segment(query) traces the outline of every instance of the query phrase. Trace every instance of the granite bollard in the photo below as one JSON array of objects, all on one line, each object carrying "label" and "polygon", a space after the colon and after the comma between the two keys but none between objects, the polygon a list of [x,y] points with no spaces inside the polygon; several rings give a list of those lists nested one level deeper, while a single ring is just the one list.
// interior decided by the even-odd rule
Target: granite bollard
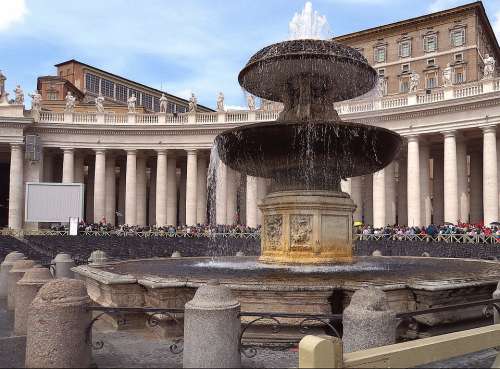
[{"label": "granite bollard", "polygon": [[178,251],[174,251],[171,256],[171,258],[181,258],[182,256],[180,252]]},{"label": "granite bollard", "polygon": [[39,291],[29,308],[27,330],[26,367],[41,368],[88,368],[91,364],[91,348],[86,339],[86,330],[91,320],[91,313],[87,309],[91,301],[86,291],[85,283],[79,280],[62,278],[46,283]]},{"label": "granite bollard", "polygon": [[15,306],[14,333],[17,335],[26,335],[27,329],[26,325],[28,316],[28,310],[31,303],[40,289],[45,283],[50,282],[53,278],[48,268],[36,267],[28,270],[24,274],[24,275],[17,283],[16,289]]},{"label": "granite bollard", "polygon": [[8,292],[8,274],[12,268],[14,262],[18,260],[24,259],[24,254],[15,251],[7,254],[4,260],[0,265],[0,298],[7,298]]},{"label": "granite bollard", "polygon": [[108,258],[107,254],[104,251],[98,250],[92,252],[88,260],[89,264],[89,266],[97,266],[106,264],[108,262]]},{"label": "granite bollard", "polygon": [[7,306],[9,310],[15,310],[15,303],[16,285],[18,281],[22,278],[24,274],[27,270],[32,268],[36,263],[32,260],[18,260],[14,262],[14,263],[11,269],[8,274],[8,287]]},{"label": "granite bollard", "polygon": [[76,265],[70,255],[65,253],[58,253],[52,262],[55,264],[55,278],[74,278],[74,273],[70,269]]},{"label": "granite bollard", "polygon": [[205,285],[199,287],[192,300],[185,304],[183,368],[239,368],[241,364],[241,358],[239,350],[239,336],[241,328],[240,315],[240,303],[236,300],[228,287],[220,285],[219,281],[210,281]]},{"label": "granite bollard", "polygon": [[344,352],[350,352],[383,346],[396,343],[396,331],[397,325],[396,314],[390,310],[386,294],[381,290],[374,287],[367,287],[354,292],[349,305],[343,312],[343,342]]}]

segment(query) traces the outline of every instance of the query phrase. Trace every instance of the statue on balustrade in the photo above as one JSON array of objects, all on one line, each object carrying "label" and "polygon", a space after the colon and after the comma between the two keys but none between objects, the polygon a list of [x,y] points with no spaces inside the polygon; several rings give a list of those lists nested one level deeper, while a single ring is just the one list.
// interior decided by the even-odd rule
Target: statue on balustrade
[{"label": "statue on balustrade", "polygon": [[20,86],[21,85],[17,85],[15,89],[13,90],[15,94],[15,99],[14,103],[19,105],[23,105],[24,103],[24,93]]},{"label": "statue on balustrade", "polygon": [[136,113],[136,105],[137,99],[135,94],[132,94],[127,100],[128,112],[131,113]]},{"label": "statue on balustrade", "polygon": [[215,109],[219,112],[223,112],[225,110],[224,107],[224,94],[221,92],[220,92],[217,98],[217,109]]},{"label": "statue on balustrade", "polygon": [[247,93],[246,98],[248,107],[250,111],[251,111],[255,110],[256,106],[255,101],[255,97],[251,94]]},{"label": "statue on balustrade", "polygon": [[190,99],[189,98],[188,112],[191,113],[195,113],[197,109],[197,99],[194,93],[192,93]]},{"label": "statue on balustrade", "polygon": [[387,93],[387,81],[385,77],[379,76],[377,83],[377,96],[380,97],[385,96]]},{"label": "statue on balustrade", "polygon": [[448,87],[452,86],[453,82],[453,68],[452,68],[450,63],[448,63],[446,68],[444,68],[443,73],[443,85],[446,87]]},{"label": "statue on balustrade", "polygon": [[31,111],[32,113],[32,117],[37,121],[39,120],[41,109],[42,97],[38,90],[34,90],[36,91],[32,94],[27,95],[33,100],[31,101],[32,107]]},{"label": "statue on balustrade", "polygon": [[488,54],[485,54],[484,63],[484,68],[483,79],[490,79],[495,77],[495,68],[496,62],[494,58]]},{"label": "statue on balustrade", "polygon": [[101,93],[99,93],[98,97],[95,98],[95,105],[98,113],[104,113],[104,103],[105,99]]},{"label": "statue on balustrade", "polygon": [[419,84],[420,79],[420,75],[417,73],[413,71],[410,76],[409,87],[409,91],[410,93],[414,93],[417,92]]},{"label": "statue on balustrade", "polygon": [[6,78],[4,74],[3,76],[1,69],[0,71],[0,103],[7,103],[8,101],[7,99],[8,95],[5,90],[5,82]]},{"label": "statue on balustrade", "polygon": [[69,113],[73,112],[76,104],[76,99],[72,94],[69,90],[65,98],[66,103],[65,108],[65,112],[69,112]]},{"label": "statue on balustrade", "polygon": [[160,113],[166,113],[167,111],[168,104],[168,100],[164,93],[162,93],[162,95],[159,100],[160,104]]}]

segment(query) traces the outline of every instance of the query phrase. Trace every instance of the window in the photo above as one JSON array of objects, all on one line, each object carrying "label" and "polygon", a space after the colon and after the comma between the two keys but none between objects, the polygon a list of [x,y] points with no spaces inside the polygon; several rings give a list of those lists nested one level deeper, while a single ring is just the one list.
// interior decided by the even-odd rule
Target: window
[{"label": "window", "polygon": [[101,91],[103,95],[107,97],[114,98],[114,83],[111,81],[104,79],[102,79],[101,82]]},{"label": "window", "polygon": [[148,109],[151,110],[153,110],[153,98],[152,96],[147,94],[143,94],[142,101],[142,105]]},{"label": "window", "polygon": [[402,73],[409,73],[410,71],[410,64],[408,63],[404,64],[401,65],[402,71]]},{"label": "window", "polygon": [[431,58],[433,59],[427,59],[427,66],[429,67],[431,66],[435,66],[435,59]]},{"label": "window", "polygon": [[411,42],[410,40],[406,40],[399,43],[399,56],[403,58],[406,57],[410,57],[411,55]]},{"label": "window", "polygon": [[160,110],[160,102],[158,97],[153,97],[153,109],[155,112],[159,112]]},{"label": "window", "polygon": [[376,47],[374,51],[374,61],[377,63],[381,63],[386,61],[386,47],[384,46],[380,47]]},{"label": "window", "polygon": [[463,54],[464,53],[458,53],[454,55],[454,59],[456,63],[460,63],[464,61]]},{"label": "window", "polygon": [[127,100],[127,87],[123,85],[117,84],[116,85],[116,99],[117,101],[126,102]]},{"label": "window", "polygon": [[426,89],[432,89],[437,87],[438,85],[437,74],[435,73],[430,73],[426,74]]},{"label": "window", "polygon": [[379,69],[378,70],[378,76],[382,78],[385,77],[385,69],[383,68]]},{"label": "window", "polygon": [[58,100],[58,93],[56,92],[47,92],[47,96],[48,100]]},{"label": "window", "polygon": [[428,53],[437,51],[438,46],[437,43],[437,35],[433,34],[432,35],[428,35],[424,37],[424,48],[425,52],[429,52]]},{"label": "window", "polygon": [[465,43],[465,29],[460,29],[451,31],[451,43],[452,47],[459,47],[464,45]]},{"label": "window", "polygon": [[405,93],[409,92],[409,78],[407,77],[400,79],[400,91],[401,93]]},{"label": "window", "polygon": [[464,67],[454,68],[454,83],[457,84],[465,83],[466,82],[465,69]]},{"label": "window", "polygon": [[99,92],[99,77],[89,73],[85,73],[85,89],[89,92],[96,94],[100,93]]}]

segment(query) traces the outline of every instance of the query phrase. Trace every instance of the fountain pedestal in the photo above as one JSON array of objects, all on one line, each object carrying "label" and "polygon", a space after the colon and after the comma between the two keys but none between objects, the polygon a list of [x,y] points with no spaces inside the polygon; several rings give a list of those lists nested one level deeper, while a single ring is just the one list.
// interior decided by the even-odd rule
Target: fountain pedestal
[{"label": "fountain pedestal", "polygon": [[352,231],[353,213],[356,207],[348,194],[340,192],[295,190],[297,191],[281,191],[268,194],[259,206],[263,214],[263,226],[261,240],[261,254],[260,261],[274,263],[307,264],[344,263],[352,263]]}]

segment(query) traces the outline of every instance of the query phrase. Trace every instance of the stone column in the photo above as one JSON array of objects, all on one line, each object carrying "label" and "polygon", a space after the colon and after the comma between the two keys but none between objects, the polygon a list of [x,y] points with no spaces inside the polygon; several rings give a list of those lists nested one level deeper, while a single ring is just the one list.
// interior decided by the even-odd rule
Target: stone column
[{"label": "stone column", "polygon": [[10,170],[9,191],[8,227],[12,229],[22,229],[23,225],[24,195],[24,154],[22,145],[18,144],[12,144],[11,147]]},{"label": "stone column", "polygon": [[157,150],[156,185],[156,225],[159,227],[163,227],[167,225],[167,178],[170,179],[167,175],[167,154],[166,150]]},{"label": "stone column", "polygon": [[468,184],[467,157],[467,152],[465,139],[461,138],[457,143],[457,182],[458,196],[458,211],[459,221],[465,223],[469,222],[469,218],[470,209],[469,205]]},{"label": "stone column", "polygon": [[94,187],[94,223],[99,223],[106,215],[106,154],[105,150],[101,149],[97,149],[95,152],[95,164]]},{"label": "stone column", "polygon": [[409,136],[408,139],[407,184],[407,194],[408,198],[407,202],[408,226],[421,226],[421,203],[420,172],[420,154],[419,141],[417,136]]},{"label": "stone column", "polygon": [[231,225],[236,224],[237,222],[237,172],[227,166],[226,176],[227,184],[226,216],[226,224]]},{"label": "stone column", "polygon": [[354,177],[350,179],[351,183],[351,198],[356,206],[356,210],[354,211],[353,218],[354,222],[363,220],[363,214],[362,191],[362,177]]},{"label": "stone column", "polygon": [[365,224],[373,225],[373,175],[364,175],[363,178],[363,220]]},{"label": "stone column", "polygon": [[197,215],[197,172],[198,174],[197,164],[198,158],[196,150],[186,150],[187,154],[186,179],[186,225],[191,226],[196,225]]},{"label": "stone column", "polygon": [[8,279],[9,273],[13,266],[14,262],[20,260],[24,258],[24,254],[19,252],[15,251],[6,255],[5,259],[3,261],[0,265],[0,298],[7,298],[8,294]]},{"label": "stone column", "polygon": [[351,195],[351,179],[349,178],[345,180],[341,180],[341,191],[350,195]]},{"label": "stone column", "polygon": [[88,164],[88,168],[86,188],[86,209],[85,216],[87,223],[92,223],[94,220],[94,187],[95,165],[95,158],[91,158]]},{"label": "stone column", "polygon": [[399,158],[398,165],[397,204],[397,223],[400,225],[408,225],[408,214],[407,212],[408,208],[407,204],[408,200],[407,191],[407,161],[406,157]]},{"label": "stone column", "polygon": [[167,221],[168,225],[177,226],[177,178],[177,165],[176,158],[169,155],[167,162]]},{"label": "stone column", "polygon": [[53,182],[54,166],[54,160],[55,160],[54,156],[50,151],[46,150],[45,150],[44,154],[43,173],[43,181],[48,183]]},{"label": "stone column", "polygon": [[458,182],[457,161],[456,138],[456,132],[454,131],[443,133],[444,137],[444,221],[451,223],[456,224],[459,218],[458,211]]},{"label": "stone column", "polygon": [[241,368],[241,355],[239,349],[239,337],[241,329],[240,314],[240,303],[236,300],[228,287],[222,286],[216,281],[210,281],[205,285],[201,286],[196,292],[194,298],[185,305],[183,368]]},{"label": "stone column", "polygon": [[13,263],[13,266],[9,272],[7,282],[7,305],[9,310],[15,310],[16,287],[16,283],[22,278],[24,274],[27,270],[32,268],[36,263],[32,260],[18,260]]},{"label": "stone column", "polygon": [[198,162],[197,169],[198,167],[197,180],[197,223],[202,224],[207,224],[207,170],[208,162],[206,156],[200,155],[198,158]]},{"label": "stone column", "polygon": [[15,307],[14,331],[15,335],[24,336],[27,334],[27,329],[28,309],[41,287],[46,283],[51,281],[53,279],[48,268],[36,267],[26,271],[24,275],[17,283]]},{"label": "stone column", "polygon": [[178,221],[180,225],[186,225],[186,189],[187,175],[186,171],[187,167],[187,163],[184,161],[180,164],[181,168],[179,183],[179,201],[178,208],[179,206],[178,213]]},{"label": "stone column", "polygon": [[344,331],[342,339],[344,348],[344,352],[351,352],[393,344],[396,342],[396,333],[397,321],[395,312],[390,310],[386,294],[381,290],[374,287],[359,289],[352,296],[349,306],[343,311],[343,329]]},{"label": "stone column", "polygon": [[225,164],[220,160],[217,170],[216,179],[216,224],[227,224],[227,210],[226,206],[227,194],[227,168]]},{"label": "stone column", "polygon": [[64,148],[63,151],[63,164],[62,183],[73,183],[74,181],[74,173],[75,169],[74,162],[74,149],[72,148]]},{"label": "stone column", "polygon": [[83,184],[85,175],[84,170],[84,155],[81,153],[75,153],[74,164],[74,182]]},{"label": "stone column", "polygon": [[433,158],[433,214],[434,216],[433,223],[440,225],[444,223],[444,161],[442,155],[436,154]]},{"label": "stone column", "polygon": [[119,216],[117,216],[117,221],[119,225],[123,225],[125,222],[125,206],[126,174],[126,166],[122,161],[119,166],[120,170],[119,174],[118,189],[118,208]]},{"label": "stone column", "polygon": [[[149,225],[152,226],[156,224],[156,200],[157,168],[157,163],[153,161],[150,169],[149,192],[149,202],[148,217]],[[165,185],[165,224],[166,222],[166,183]],[[165,173],[166,176],[166,169]],[[165,167],[166,168],[166,164]]]},{"label": "stone column", "polygon": [[246,224],[248,227],[257,228],[257,177],[247,176],[246,191]]},{"label": "stone column", "polygon": [[471,222],[475,224],[480,223],[483,219],[483,177],[482,170],[483,172],[482,154],[478,151],[471,151],[470,154],[470,214]]},{"label": "stone column", "polygon": [[86,339],[86,330],[91,320],[91,312],[87,310],[91,301],[87,293],[85,283],[79,280],[67,279],[60,279],[47,283],[42,287],[30,306],[28,314],[26,353],[26,367],[39,368],[88,368],[91,364],[91,348]]},{"label": "stone column", "polygon": [[396,193],[395,170],[395,162],[391,162],[384,170],[385,176],[385,182],[386,190],[385,188],[386,210],[386,224],[392,225],[396,224]]},{"label": "stone column", "polygon": [[[268,181],[266,178],[257,177],[257,205],[263,200],[266,195],[267,195],[269,186]],[[262,211],[257,207],[257,225],[261,225],[263,220]]]},{"label": "stone column", "polygon": [[373,174],[373,226],[376,228],[383,228],[386,224],[386,194],[385,173],[383,169]]},{"label": "stone column", "polygon": [[430,156],[430,149],[428,145],[421,145],[419,151],[420,157],[419,161],[420,167],[420,179],[421,201],[421,213],[422,225],[427,226],[432,223],[432,206],[430,190],[430,170],[429,166]]},{"label": "stone column", "polygon": [[483,204],[484,224],[487,225],[494,221],[498,221],[498,177],[496,137],[496,126],[483,127]]},{"label": "stone column", "polygon": [[106,197],[105,206],[105,215],[107,222],[113,225],[117,224],[116,223],[116,185],[116,159],[113,155],[108,155],[106,159],[105,190]]},{"label": "stone column", "polygon": [[125,195],[125,224],[130,225],[137,225],[137,167],[136,159],[137,155],[137,150],[127,150],[126,176]]},{"label": "stone column", "polygon": [[136,187],[137,200],[136,201],[137,212],[136,219],[136,224],[140,226],[146,226],[147,215],[147,193],[146,162],[146,158],[144,155],[140,155],[137,159],[136,170],[137,174]]}]

